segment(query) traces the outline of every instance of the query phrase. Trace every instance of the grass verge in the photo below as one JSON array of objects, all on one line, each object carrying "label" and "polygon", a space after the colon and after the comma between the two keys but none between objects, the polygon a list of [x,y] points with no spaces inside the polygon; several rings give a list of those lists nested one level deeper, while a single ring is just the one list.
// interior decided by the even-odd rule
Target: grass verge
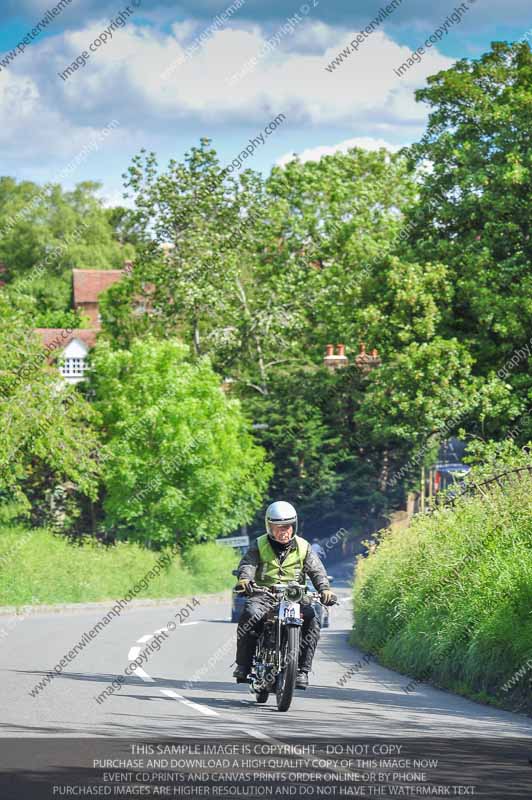
[{"label": "grass verge", "polygon": [[405,680],[404,692],[413,693],[418,689],[418,682],[427,681],[479,700],[519,711],[532,712],[532,478],[521,475],[500,487],[494,484],[487,494],[460,500],[454,508],[416,517],[407,529],[383,532],[377,551],[365,559],[359,559],[354,590],[354,624],[351,641],[378,656],[384,664],[412,676],[414,681]]},{"label": "grass verge", "polygon": [[[135,544],[120,542],[112,546],[106,546],[88,538],[81,544],[71,544],[65,538],[43,530],[28,531],[21,528],[0,528],[0,605],[54,604],[98,601],[124,597],[154,566],[162,554],[146,550]],[[233,549],[209,543],[189,547],[183,557],[175,555],[168,566],[135,594],[135,598],[162,598],[221,591],[234,585],[234,577],[230,574],[238,562],[238,557]]]}]

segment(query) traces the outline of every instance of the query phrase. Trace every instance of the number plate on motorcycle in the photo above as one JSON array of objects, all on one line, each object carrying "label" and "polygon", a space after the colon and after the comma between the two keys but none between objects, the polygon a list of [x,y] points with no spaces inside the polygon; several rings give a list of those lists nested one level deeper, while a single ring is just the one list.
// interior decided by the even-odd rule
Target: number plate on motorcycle
[{"label": "number plate on motorcycle", "polygon": [[286,600],[282,600],[280,604],[280,609],[279,613],[281,618],[293,617],[299,620],[300,614],[300,605],[299,603]]}]

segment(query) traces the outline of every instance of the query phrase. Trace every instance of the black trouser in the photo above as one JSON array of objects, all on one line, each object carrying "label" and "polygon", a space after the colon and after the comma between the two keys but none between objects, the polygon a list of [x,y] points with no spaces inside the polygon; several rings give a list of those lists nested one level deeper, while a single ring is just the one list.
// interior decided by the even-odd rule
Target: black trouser
[{"label": "black trouser", "polygon": [[[263,620],[269,610],[276,601],[265,594],[252,596],[247,599],[239,621],[237,632],[237,650],[236,659],[237,665],[250,669],[255,650],[256,642],[261,629]],[[311,603],[301,605],[303,616],[303,624],[301,628],[301,635],[298,668],[307,671],[311,670],[313,657],[320,635],[320,622]]]}]

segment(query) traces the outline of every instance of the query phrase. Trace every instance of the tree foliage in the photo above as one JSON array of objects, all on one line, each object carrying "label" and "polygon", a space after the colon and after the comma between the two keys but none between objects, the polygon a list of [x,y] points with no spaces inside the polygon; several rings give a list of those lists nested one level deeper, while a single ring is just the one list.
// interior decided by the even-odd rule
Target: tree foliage
[{"label": "tree foliage", "polygon": [[47,353],[19,313],[13,311],[4,297],[0,295],[0,365],[0,428],[2,432],[2,447],[0,453],[0,490],[4,499],[15,499],[23,509],[31,511],[33,520],[42,522],[50,517],[50,502],[55,489],[68,482],[72,489],[88,497],[96,497],[98,466],[92,455],[98,446],[98,438],[95,428],[96,420],[95,411],[75,388],[63,385],[58,381],[57,370],[47,364]]},{"label": "tree foliage", "polygon": [[92,358],[92,386],[105,433],[103,468],[105,526],[115,536],[161,545],[215,538],[231,531],[250,520],[262,499],[270,474],[262,449],[255,445],[238,401],[229,399],[221,392],[220,381],[206,358],[190,362],[188,348],[176,340],[147,339],[133,341],[129,350],[114,350],[104,341],[98,345]]},{"label": "tree foliage", "polygon": [[[96,397],[109,452],[102,497],[109,531],[159,542],[221,533],[242,524],[263,501],[270,472],[252,441],[263,446],[274,470],[269,493],[296,501],[311,530],[377,524],[378,517],[404,503],[404,491],[416,483],[403,465],[433,459],[436,440],[461,431],[469,441],[504,440],[512,429],[516,447],[532,438],[530,364],[532,296],[530,115],[532,56],[528,45],[497,43],[479,60],[464,60],[430,78],[416,98],[430,106],[428,129],[421,142],[398,154],[356,148],[308,163],[295,159],[264,178],[250,169],[229,175],[208,138],[161,169],[154,153],[140,152],[123,178],[135,208],[100,209],[93,184],[82,184],[70,194],[52,186],[42,194],[34,184],[0,180],[0,220],[5,220],[0,256],[8,266],[9,292],[18,314],[48,323],[68,321],[66,272],[73,266],[118,266],[135,251],[133,271],[100,299],[106,341],[94,357]],[[164,473],[165,459],[186,455],[192,434],[184,412],[206,432],[220,407],[224,428],[190,449],[191,462],[178,460]],[[345,342],[351,365],[332,375],[321,367],[325,344]],[[381,364],[369,372],[352,363],[361,342],[378,349]],[[78,241],[53,250],[81,220],[87,224]],[[5,225],[38,194],[33,214]],[[49,256],[46,274],[36,276],[30,267]],[[231,387],[230,401],[218,391],[223,377]],[[163,382],[180,401],[163,397]],[[145,420],[133,436],[127,433],[137,420]],[[195,400],[204,393],[209,402],[201,409]],[[250,433],[242,414],[255,423]],[[220,456],[228,462],[222,476]],[[393,484],[389,476],[406,475]]]},{"label": "tree foliage", "polygon": [[11,178],[3,177],[0,181],[0,260],[6,269],[1,278],[8,283],[6,289],[12,302],[27,313],[29,319],[38,327],[37,318],[49,312],[55,314],[68,311],[71,303],[72,268],[121,268],[125,259],[133,258],[134,248],[130,242],[117,240],[108,210],[104,209],[96,194],[101,184],[89,181],[78,184],[73,191],[65,191],[58,185],[52,184],[41,187],[29,181],[18,183]]},{"label": "tree foliage", "polygon": [[532,130],[530,107],[532,100],[532,55],[528,44],[494,43],[490,51],[477,60],[462,59],[449,69],[429,78],[427,87],[417,91],[417,100],[429,105],[431,111],[427,131],[421,142],[410,149],[413,162],[421,168],[429,161],[432,169],[423,171],[420,187],[420,200],[413,215],[412,244],[417,256],[446,263],[453,290],[453,300],[445,319],[446,325],[466,343],[484,373],[499,366],[502,358],[529,339],[532,319],[532,243],[530,235],[530,222],[532,207],[532,165],[530,145]]}]

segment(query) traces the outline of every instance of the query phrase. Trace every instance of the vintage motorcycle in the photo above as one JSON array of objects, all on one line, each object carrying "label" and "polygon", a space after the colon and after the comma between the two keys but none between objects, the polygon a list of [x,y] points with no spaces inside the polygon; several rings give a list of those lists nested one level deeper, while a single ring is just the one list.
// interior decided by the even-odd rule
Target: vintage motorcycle
[{"label": "vintage motorcycle", "polygon": [[266,616],[258,638],[249,679],[250,691],[255,694],[257,703],[262,704],[266,703],[270,693],[275,692],[278,710],[284,712],[290,708],[297,676],[301,629],[303,622],[301,608],[303,604],[320,604],[319,593],[308,591],[307,586],[296,583],[276,584],[268,588],[255,587],[255,592],[263,592],[271,596],[274,601]]}]

